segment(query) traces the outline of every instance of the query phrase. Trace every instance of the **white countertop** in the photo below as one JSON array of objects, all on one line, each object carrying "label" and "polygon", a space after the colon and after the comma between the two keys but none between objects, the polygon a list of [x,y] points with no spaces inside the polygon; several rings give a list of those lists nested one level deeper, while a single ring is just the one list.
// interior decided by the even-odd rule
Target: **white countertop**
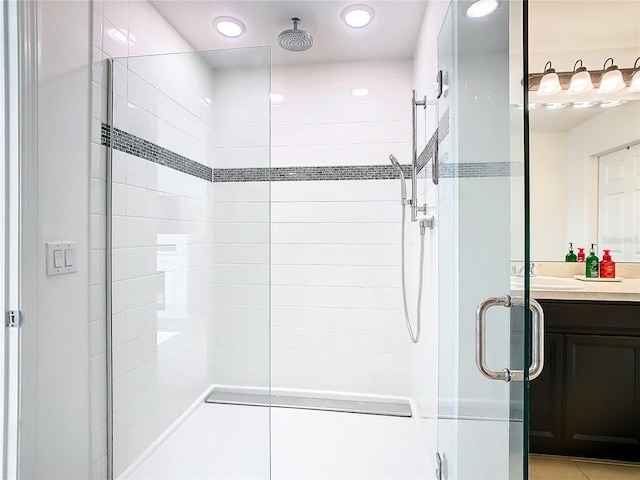
[{"label": "white countertop", "polygon": [[582,287],[587,286],[586,290],[578,291],[551,291],[531,290],[531,297],[537,299],[579,300],[610,301],[630,301],[640,302],[640,279],[635,278],[631,279],[625,279],[620,282],[598,282],[592,281],[586,282],[570,278],[571,281]]}]

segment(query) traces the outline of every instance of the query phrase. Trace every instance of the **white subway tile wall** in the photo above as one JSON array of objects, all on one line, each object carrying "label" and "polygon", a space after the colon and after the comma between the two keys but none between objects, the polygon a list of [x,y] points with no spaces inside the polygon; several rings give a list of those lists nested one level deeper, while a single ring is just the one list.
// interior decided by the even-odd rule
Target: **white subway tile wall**
[{"label": "white subway tile wall", "polygon": [[[400,186],[397,180],[313,181],[210,183],[116,150],[113,167],[113,337],[114,345],[115,475],[123,472],[210,383],[268,387],[270,374],[273,387],[412,396],[412,346],[405,328],[400,285]],[[284,103],[262,108],[270,87],[245,71],[211,71],[197,55],[119,60],[114,63],[114,126],[211,168],[386,165],[391,152],[405,165],[411,162],[411,90],[415,81],[413,61],[384,61],[273,68],[271,90],[285,95]],[[106,477],[105,436],[104,262],[105,258],[105,147],[100,145],[100,129],[106,110],[103,60],[108,57],[191,51],[190,47],[146,1],[95,1],[94,6],[94,48],[91,213],[92,409],[94,478]],[[407,272],[412,318],[415,322],[413,287],[417,280],[414,228],[407,227]],[[137,41],[121,44],[107,33],[112,27],[134,35]],[[435,302],[424,309],[423,321],[435,323]],[[436,245],[428,244],[427,262],[437,259]],[[368,88],[365,99],[351,96],[354,88]],[[427,283],[436,276],[435,264],[428,263]],[[422,392],[429,388],[422,379]]]},{"label": "white subway tile wall", "polygon": [[[271,254],[272,272],[272,388],[289,388],[373,394],[411,396],[411,344],[405,328],[400,283],[400,186],[398,180],[272,182]],[[380,61],[297,66],[274,66],[272,90],[283,95],[285,100],[272,106],[272,163],[273,167],[363,165],[389,165],[388,155],[393,152],[404,163],[410,163],[411,145],[411,92],[414,68],[410,61]],[[370,94],[364,98],[351,96],[354,88],[367,88]],[[413,275],[409,262],[408,279],[411,288]],[[408,261],[412,259],[410,238]]]}]

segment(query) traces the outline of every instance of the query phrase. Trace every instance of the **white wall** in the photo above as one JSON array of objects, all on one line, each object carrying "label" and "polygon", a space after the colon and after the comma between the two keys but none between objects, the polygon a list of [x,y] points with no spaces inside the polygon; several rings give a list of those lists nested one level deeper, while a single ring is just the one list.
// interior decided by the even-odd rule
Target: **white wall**
[{"label": "white wall", "polygon": [[[213,206],[212,263],[212,312],[213,332],[211,355],[213,381],[218,385],[234,385],[246,387],[269,388],[270,331],[269,327],[270,281],[269,249],[270,235],[270,182],[250,181],[246,182],[216,182],[211,185]],[[265,48],[255,48],[241,53],[251,66],[235,68],[220,68],[216,70],[215,89],[211,96],[214,125],[211,138],[212,150],[212,165],[218,168],[268,168],[270,160],[269,142],[270,136],[270,70],[269,66],[270,52]],[[268,413],[264,413],[264,428],[268,429]]]},{"label": "white wall", "polygon": [[567,237],[568,208],[571,202],[567,194],[569,185],[574,183],[573,173],[568,170],[568,135],[564,132],[553,133],[543,132],[532,132],[530,138],[530,148],[531,222],[532,228],[530,240],[531,258],[535,261],[564,261],[564,257],[568,251],[568,243],[573,242],[576,254],[578,252],[577,247],[582,247],[585,243],[579,243],[577,239]]},{"label": "white wall", "polygon": [[[272,182],[272,386],[281,387],[406,396],[410,394],[410,341],[404,325],[400,284],[400,186],[397,180]],[[403,163],[410,163],[412,64],[408,60],[327,64],[274,68],[272,90],[285,96],[285,101],[272,107],[272,166],[366,165],[389,164],[388,155],[394,152]],[[367,88],[370,94],[364,98],[354,98],[351,93],[354,88]]]},{"label": "white wall", "polygon": [[[89,203],[90,73],[91,8],[89,4],[51,1],[22,4],[27,9],[33,6],[39,22],[33,24],[32,36],[26,36],[21,46],[26,51],[33,49],[33,59],[37,64],[35,90],[24,89],[22,99],[36,107],[36,131],[31,131],[28,123],[20,125],[24,136],[35,141],[33,155],[23,151],[22,167],[23,195],[22,202],[22,305],[25,321],[22,331],[21,369],[20,478],[39,479],[85,479],[90,477],[89,356]],[[78,246],[77,259],[78,272],[70,275],[46,277],[45,243],[55,241],[76,241]],[[26,115],[20,121],[29,122]]]},{"label": "white wall", "polygon": [[569,131],[567,136],[568,146],[568,167],[570,174],[566,187],[568,202],[568,236],[573,239],[575,245],[588,247],[590,243],[597,242],[597,203],[598,155],[640,140],[640,102],[636,101],[611,109],[576,127]]}]

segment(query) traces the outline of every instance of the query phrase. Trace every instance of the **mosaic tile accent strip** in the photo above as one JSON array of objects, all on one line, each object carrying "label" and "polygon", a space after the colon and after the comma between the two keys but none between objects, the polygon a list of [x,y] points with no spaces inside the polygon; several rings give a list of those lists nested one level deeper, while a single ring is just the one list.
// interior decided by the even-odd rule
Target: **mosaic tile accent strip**
[{"label": "mosaic tile accent strip", "polygon": [[209,167],[157,145],[153,143],[116,128],[113,129],[113,140],[111,138],[109,125],[102,123],[101,134],[101,143],[107,147],[111,145],[111,140],[114,149],[190,175],[209,181],[213,181],[213,170]]},{"label": "mosaic tile accent strip", "polygon": [[449,109],[447,109],[440,120],[438,127],[439,136],[438,137],[438,142],[441,143],[444,139],[448,135],[450,126],[449,115]]},{"label": "mosaic tile accent strip", "polygon": [[[252,182],[275,181],[331,181],[354,180],[389,180],[399,178],[396,169],[391,165],[310,166],[296,167],[213,169],[124,131],[113,128],[113,148],[118,150],[202,179],[211,182]],[[448,156],[446,153],[441,156],[438,171],[440,178],[463,178],[521,176],[524,171],[524,164],[506,162],[445,164]],[[440,134],[442,123],[418,158],[419,172],[423,169],[429,159],[438,154],[437,144],[442,138]],[[101,130],[101,144],[108,147],[111,141],[109,125],[103,123]],[[403,173],[407,179],[411,179],[411,165],[402,165]],[[448,110],[445,115],[448,119]]]},{"label": "mosaic tile accent strip", "polygon": [[436,130],[418,158],[417,161],[417,173],[419,174],[425,166],[430,159],[433,161],[436,159],[438,152],[438,130]]},{"label": "mosaic tile accent strip", "polygon": [[[330,181],[353,180],[380,180],[397,179],[398,175],[394,167],[390,165],[375,165],[355,166],[323,166],[256,168],[228,169],[213,169],[213,182],[244,182],[267,181]],[[411,175],[411,165],[402,165],[403,172],[408,179]]]},{"label": "mosaic tile accent strip", "polygon": [[499,177],[522,176],[524,171],[524,163],[497,162],[489,163],[469,163],[449,164],[441,163],[439,166],[439,178],[476,178]]}]

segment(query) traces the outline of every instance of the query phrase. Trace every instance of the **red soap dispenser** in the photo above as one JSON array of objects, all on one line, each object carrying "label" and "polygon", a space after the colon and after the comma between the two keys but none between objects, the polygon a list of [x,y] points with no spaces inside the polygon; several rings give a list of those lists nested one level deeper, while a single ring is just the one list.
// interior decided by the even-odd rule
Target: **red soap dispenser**
[{"label": "red soap dispenser", "polygon": [[585,256],[585,251],[584,253],[585,248],[578,248],[579,252],[577,255],[577,262],[584,262],[586,261]]},{"label": "red soap dispenser", "polygon": [[610,254],[610,250],[603,250],[604,252],[603,258],[600,264],[600,278],[615,278],[616,274],[615,273],[615,262],[612,261]]}]

